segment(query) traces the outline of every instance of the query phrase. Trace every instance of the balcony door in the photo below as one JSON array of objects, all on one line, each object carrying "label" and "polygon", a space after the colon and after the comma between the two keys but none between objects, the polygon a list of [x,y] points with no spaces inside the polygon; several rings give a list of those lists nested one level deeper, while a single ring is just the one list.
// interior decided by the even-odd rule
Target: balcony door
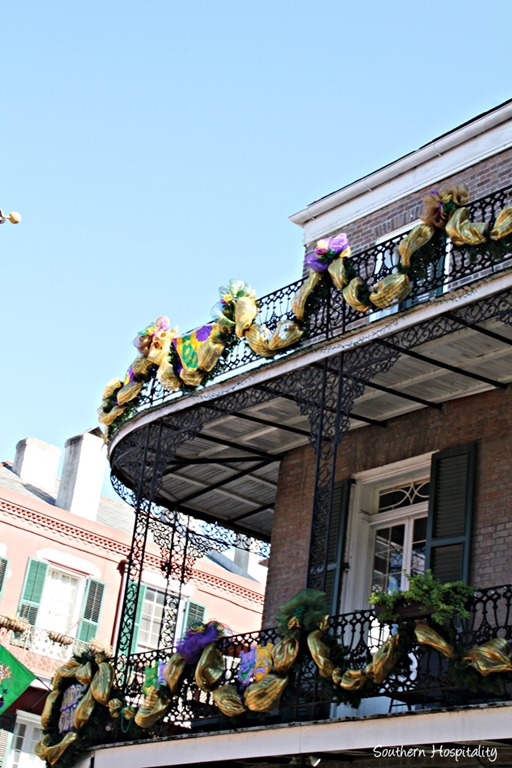
[{"label": "balcony door", "polygon": [[422,455],[360,473],[355,476],[351,495],[346,558],[348,570],[342,597],[341,612],[350,612],[367,606],[371,591],[388,591],[407,588],[407,574],[421,573],[430,568],[435,576],[444,582],[459,580],[470,581],[470,558],[475,476],[477,472],[477,447],[473,444]]},{"label": "balcony door", "polygon": [[47,629],[51,629],[74,637],[80,614],[80,608],[83,596],[81,587],[83,580],[74,574],[49,567],[46,576],[37,618],[38,625]]},{"label": "balcony door", "polygon": [[[408,576],[425,572],[428,490],[428,479],[397,486],[390,490],[394,496],[404,496],[399,508],[377,513],[375,522],[372,526],[374,531],[371,587],[370,591],[388,592],[406,589],[408,585]],[[413,504],[410,498],[411,492],[420,497]],[[384,492],[390,495],[389,491]]]}]

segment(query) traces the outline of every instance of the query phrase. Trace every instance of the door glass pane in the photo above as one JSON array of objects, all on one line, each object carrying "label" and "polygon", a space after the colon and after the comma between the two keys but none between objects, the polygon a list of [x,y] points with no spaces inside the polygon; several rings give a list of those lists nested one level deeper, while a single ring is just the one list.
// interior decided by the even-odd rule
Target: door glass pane
[{"label": "door glass pane", "polygon": [[389,592],[400,588],[404,566],[404,545],[405,527],[402,523],[394,526],[382,528],[376,531],[375,549],[373,566],[372,591]]},{"label": "door glass pane", "polygon": [[413,526],[413,534],[410,569],[407,571],[412,575],[425,573],[426,540],[427,517],[415,519]]}]

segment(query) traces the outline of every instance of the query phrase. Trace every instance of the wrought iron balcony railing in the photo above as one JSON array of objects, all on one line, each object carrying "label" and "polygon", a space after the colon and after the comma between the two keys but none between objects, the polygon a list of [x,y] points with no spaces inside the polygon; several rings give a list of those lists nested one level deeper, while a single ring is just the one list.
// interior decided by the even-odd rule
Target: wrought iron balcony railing
[{"label": "wrought iron balcony railing", "polygon": [[[512,266],[512,254],[505,246],[497,247],[493,240],[478,246],[456,246],[440,231],[415,257],[409,276],[413,289],[404,302],[384,310],[373,309],[362,314],[345,302],[340,291],[327,281],[321,287],[316,296],[316,308],[305,317],[303,338],[296,346],[281,351],[278,357],[286,356],[313,343],[345,334],[381,318],[385,314],[402,311],[449,293],[459,288]],[[398,262],[398,246],[404,235],[379,243],[363,251],[352,255],[351,260],[357,267],[360,277],[370,286],[394,272]],[[266,325],[270,332],[275,331],[279,321],[293,319],[292,302],[305,279],[300,279],[258,299],[259,313],[257,322]],[[239,343],[230,350],[215,377],[216,381],[255,366],[272,365],[272,360],[265,360],[254,353],[246,343]],[[486,221],[491,229],[499,211],[512,200],[512,185],[466,205],[472,221]],[[131,416],[146,409],[180,397],[183,393],[171,393],[163,389],[155,378],[145,385]]]},{"label": "wrought iron balcony railing", "polygon": [[[332,644],[333,658],[342,670],[364,671],[391,635],[399,634],[401,644],[401,656],[391,667],[379,684],[372,683],[348,693],[322,676],[307,647],[306,638],[301,641],[300,655],[288,674],[288,682],[278,705],[266,714],[247,712],[233,720],[223,715],[215,705],[214,697],[200,688],[191,669],[185,674],[179,693],[170,698],[166,714],[147,730],[135,729],[123,717],[116,719],[112,735],[113,741],[125,741],[132,738],[164,738],[174,734],[249,727],[256,724],[301,722],[342,716],[358,717],[358,700],[365,698],[381,703],[384,696],[387,709],[392,713],[397,705],[410,706],[454,705],[512,699],[512,672],[502,669],[485,676],[463,660],[467,651],[499,638],[506,644],[512,641],[512,584],[476,591],[469,605],[470,618],[432,629],[453,646],[454,653],[451,659],[432,647],[420,645],[414,632],[416,621],[408,619],[398,626],[380,625],[373,611],[367,610],[331,617],[327,634]],[[148,670],[167,660],[173,651],[161,649],[117,659],[117,669],[125,681],[119,693],[131,709],[136,711],[144,702],[143,688]],[[255,644],[277,643],[277,631],[270,630],[222,638],[216,645],[222,656],[224,668],[216,687],[231,686],[243,700],[243,686],[237,680],[241,651]],[[342,710],[336,706],[344,703],[350,705]]]}]

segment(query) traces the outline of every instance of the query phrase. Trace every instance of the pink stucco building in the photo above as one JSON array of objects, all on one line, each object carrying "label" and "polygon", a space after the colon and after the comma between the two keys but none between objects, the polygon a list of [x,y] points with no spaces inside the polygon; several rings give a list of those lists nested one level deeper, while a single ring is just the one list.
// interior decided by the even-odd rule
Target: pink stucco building
[{"label": "pink stucco building", "polygon": [[[38,676],[31,687],[1,716],[3,763],[11,768],[24,768],[39,760],[32,754],[33,746],[41,734],[39,718],[53,672],[77,648],[85,648],[93,638],[115,647],[119,630],[120,609],[126,584],[125,567],[130,550],[133,512],[126,504],[100,496],[106,462],[104,445],[96,429],[71,439],[66,444],[62,477],[57,481],[60,450],[43,442],[29,437],[18,444],[14,463],[4,462],[0,465],[0,624],[0,643]],[[239,556],[219,551],[212,555],[217,562],[197,552],[187,559],[185,581],[167,583],[160,570],[160,547],[151,540],[147,547],[137,613],[137,628],[132,640],[131,651],[143,651],[158,647],[163,612],[169,609],[169,590],[172,594],[177,635],[195,621],[215,619],[224,623],[234,632],[260,629],[264,588],[261,582],[236,563]],[[253,556],[245,565],[261,579],[266,572]],[[10,617],[21,617],[27,624],[18,632]]]}]

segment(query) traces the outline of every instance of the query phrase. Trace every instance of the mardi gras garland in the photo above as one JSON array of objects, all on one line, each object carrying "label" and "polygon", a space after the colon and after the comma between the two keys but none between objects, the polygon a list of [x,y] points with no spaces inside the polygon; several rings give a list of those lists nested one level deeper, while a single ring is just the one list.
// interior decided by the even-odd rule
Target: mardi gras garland
[{"label": "mardi gras garland", "polygon": [[108,730],[113,715],[121,704],[120,700],[113,697],[114,668],[109,658],[109,653],[104,647],[91,643],[88,651],[75,655],[55,671],[52,680],[52,690],[47,697],[41,719],[44,735],[35,748],[35,753],[51,767],[57,765],[62,768],[73,765],[83,752],[98,743]]},{"label": "mardi gras garland", "polygon": [[[362,668],[350,668],[348,651],[329,634],[329,618],[326,614],[326,594],[316,590],[304,589],[279,609],[277,616],[277,629],[282,638],[276,643],[255,644],[240,651],[236,678],[226,682],[221,642],[228,636],[222,624],[211,622],[189,629],[184,639],[178,643],[177,650],[166,662],[162,661],[147,669],[143,703],[135,713],[129,712],[136,725],[143,729],[150,728],[167,714],[180,693],[185,677],[194,678],[199,689],[210,696],[210,700],[224,716],[239,722],[241,716],[263,716],[279,708],[285,689],[296,686],[300,667],[308,656],[315,663],[321,680],[327,685],[333,700],[357,707],[363,696],[377,695],[381,685],[391,672],[402,676],[410,668],[410,655],[415,641],[422,646],[429,646],[450,660],[449,676],[455,681],[477,691],[486,688],[467,675],[468,666],[482,679],[492,674],[512,672],[512,665],[507,642],[499,637],[472,649],[457,649],[443,638],[439,632],[424,621],[404,623],[372,655],[368,650],[368,659]],[[500,686],[487,686],[489,691],[500,692]]]},{"label": "mardi gras garland", "polygon": [[282,318],[272,333],[264,324],[257,322],[259,309],[254,290],[245,281],[233,280],[219,289],[220,300],[212,310],[212,321],[186,334],[179,335],[177,328],[171,328],[169,318],[163,315],[139,333],[134,341],[138,354],[123,379],[113,379],[106,386],[98,413],[100,422],[108,428],[120,425],[132,415],[145,382],[156,378],[166,391],[190,391],[222,372],[222,364],[231,348],[243,340],[258,357],[270,358],[296,344],[303,336],[305,322],[317,303],[322,300],[320,288],[330,283],[341,292],[344,300],[356,311],[365,312],[371,309],[383,309],[404,300],[412,290],[411,277],[419,253],[440,230],[444,230],[454,244],[478,248],[489,239],[498,241],[512,234],[512,206],[505,207],[499,214],[491,231],[486,222],[471,222],[468,208],[469,194],[464,185],[432,190],[425,198],[421,224],[413,228],[398,245],[399,261],[396,271],[371,286],[360,276],[345,233],[318,241],[314,251],[306,255],[304,266],[308,270],[306,278],[292,301],[293,319]]},{"label": "mardi gras garland", "polygon": [[438,629],[423,621],[401,623],[393,634],[358,668],[350,667],[348,651],[329,634],[329,618],[326,612],[327,600],[325,593],[304,588],[279,609],[276,618],[281,639],[277,642],[247,646],[238,652],[239,661],[235,677],[226,680],[224,669],[225,642],[230,637],[224,625],[214,620],[190,628],[171,656],[147,668],[141,690],[143,697],[139,708],[127,704],[113,687],[114,675],[113,664],[101,649],[92,647],[90,652],[73,657],[56,671],[42,717],[43,737],[34,750],[51,768],[69,768],[84,751],[108,739],[114,720],[118,720],[126,740],[141,738],[177,704],[186,678],[194,679],[199,690],[206,694],[222,715],[239,725],[244,717],[264,717],[278,709],[286,689],[300,689],[300,669],[309,658],[315,663],[321,681],[328,687],[330,699],[357,707],[363,697],[378,695],[380,687],[391,673],[402,676],[410,669],[410,655],[415,643],[435,650],[449,660],[448,677],[452,683],[480,692],[502,693],[512,671],[512,661],[508,641],[496,638],[470,649],[457,648],[443,637]]},{"label": "mardi gras garland", "polygon": [[[193,676],[199,689],[210,696],[213,703],[223,715],[239,722],[240,716],[271,713],[279,707],[285,689],[300,679],[297,675],[305,658],[311,658],[317,667],[319,676],[328,686],[334,700],[357,707],[363,696],[377,695],[381,685],[391,672],[402,676],[410,667],[410,655],[415,643],[432,648],[450,660],[448,675],[453,682],[478,691],[501,692],[500,685],[488,686],[478,680],[494,674],[512,672],[509,644],[503,638],[497,638],[471,649],[456,648],[441,636],[438,630],[424,621],[404,622],[372,655],[368,650],[368,660],[363,667],[354,669],[349,665],[349,652],[328,633],[329,618],[326,614],[326,595],[316,590],[304,589],[279,609],[277,616],[277,628],[282,636],[278,643],[255,644],[240,651],[236,679],[226,682],[224,675],[224,661],[219,643],[227,637],[223,626],[214,621],[189,630],[167,662],[162,662],[147,670],[145,697],[135,716],[135,723],[143,729],[150,728],[171,709],[173,698],[178,697],[185,677]],[[468,674],[468,668],[475,674],[476,678]]]}]

